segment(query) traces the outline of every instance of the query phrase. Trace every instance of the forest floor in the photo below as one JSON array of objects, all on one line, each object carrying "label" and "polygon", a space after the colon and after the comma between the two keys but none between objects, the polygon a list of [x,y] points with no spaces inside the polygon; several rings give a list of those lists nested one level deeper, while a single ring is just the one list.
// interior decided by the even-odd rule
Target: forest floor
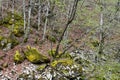
[{"label": "forest floor", "polygon": [[[21,73],[25,71],[24,68],[29,67],[29,68],[34,66],[34,67],[38,65],[34,65],[27,60],[26,60],[23,62],[19,64],[15,64],[13,57],[14,57],[16,50],[20,50],[19,51],[26,49],[26,46],[29,45],[32,47],[34,47],[40,51],[40,53],[45,55],[49,57],[50,58],[48,55],[48,50],[52,49],[51,48],[51,43],[50,41],[45,39],[45,41],[41,43],[35,43],[36,36],[37,37],[39,42],[41,41],[42,37],[42,32],[38,32],[36,29],[32,28],[32,30],[30,34],[27,42],[25,43],[23,43],[23,37],[25,36],[20,37],[16,37],[17,39],[20,43],[13,48],[9,50],[5,51],[4,50],[0,50],[0,58],[1,56],[0,63],[0,80],[4,80],[5,78],[6,77],[7,77],[13,80],[17,78]],[[73,40],[81,36],[82,32],[81,30],[75,29],[71,31],[69,35],[70,35],[69,37]],[[1,26],[0,27],[0,35],[5,36],[3,37],[8,37],[10,33],[10,30],[8,28]],[[56,47],[56,43],[53,43],[52,48],[55,49]]]}]

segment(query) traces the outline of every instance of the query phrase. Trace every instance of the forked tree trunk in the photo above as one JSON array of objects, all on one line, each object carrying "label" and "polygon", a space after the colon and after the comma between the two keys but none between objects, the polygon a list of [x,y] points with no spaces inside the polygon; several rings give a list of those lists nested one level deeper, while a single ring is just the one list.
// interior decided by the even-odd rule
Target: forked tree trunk
[{"label": "forked tree trunk", "polygon": [[78,2],[80,0],[74,0],[74,2],[72,8],[72,9],[68,18],[67,25],[66,23],[65,28],[62,34],[59,39],[56,49],[55,56],[59,55],[58,54],[61,42],[63,39],[64,35],[68,28],[70,23],[72,23],[73,20],[75,16]]}]

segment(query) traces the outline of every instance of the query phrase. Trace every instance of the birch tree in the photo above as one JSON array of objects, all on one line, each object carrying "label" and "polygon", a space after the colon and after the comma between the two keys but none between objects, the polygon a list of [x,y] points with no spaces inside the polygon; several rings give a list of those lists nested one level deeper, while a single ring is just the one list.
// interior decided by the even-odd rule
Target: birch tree
[{"label": "birch tree", "polygon": [[104,28],[104,1],[102,0],[100,0],[100,10],[101,8],[100,15],[100,32],[99,37],[100,41],[99,44],[98,55],[96,56],[96,60],[97,62],[100,61],[101,55],[103,54],[104,44],[104,40],[105,36],[104,33],[105,35]]},{"label": "birch tree", "polygon": [[24,22],[24,32],[25,34],[26,24],[26,12],[25,5],[26,7],[25,2],[25,0],[23,0],[23,10]]},{"label": "birch tree", "polygon": [[28,37],[30,30],[30,26],[31,14],[32,4],[32,0],[30,0],[29,3],[28,15],[28,19],[27,22],[28,20],[27,24],[28,24],[25,31],[24,42],[27,42]]},{"label": "birch tree", "polygon": [[14,25],[14,9],[15,5],[14,7],[15,3],[15,0],[12,0],[12,26],[11,31],[11,35],[13,35]]},{"label": "birch tree", "polygon": [[46,39],[45,38],[47,26],[48,21],[48,17],[49,7],[50,5],[49,0],[47,0],[46,12],[45,16],[46,16],[44,27],[43,36],[42,40]]},{"label": "birch tree", "polygon": [[41,5],[40,0],[38,2],[38,30],[40,30],[41,18],[40,19],[41,15]]}]

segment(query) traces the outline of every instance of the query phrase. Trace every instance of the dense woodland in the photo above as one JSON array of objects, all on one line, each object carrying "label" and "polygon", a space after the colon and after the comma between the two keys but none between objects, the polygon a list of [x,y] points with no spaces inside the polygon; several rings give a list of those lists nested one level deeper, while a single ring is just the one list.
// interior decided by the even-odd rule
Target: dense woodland
[{"label": "dense woodland", "polygon": [[120,80],[120,0],[0,0],[0,80]]}]

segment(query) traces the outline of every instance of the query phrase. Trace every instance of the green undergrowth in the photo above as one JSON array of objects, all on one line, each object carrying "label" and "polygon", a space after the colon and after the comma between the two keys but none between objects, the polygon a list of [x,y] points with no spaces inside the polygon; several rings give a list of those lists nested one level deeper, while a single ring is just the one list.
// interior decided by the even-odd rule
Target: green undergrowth
[{"label": "green undergrowth", "polygon": [[117,62],[106,62],[106,63],[102,65],[103,64],[99,65],[96,65],[95,68],[94,72],[92,74],[94,75],[90,77],[89,80],[119,80],[120,78],[120,64]]}]

